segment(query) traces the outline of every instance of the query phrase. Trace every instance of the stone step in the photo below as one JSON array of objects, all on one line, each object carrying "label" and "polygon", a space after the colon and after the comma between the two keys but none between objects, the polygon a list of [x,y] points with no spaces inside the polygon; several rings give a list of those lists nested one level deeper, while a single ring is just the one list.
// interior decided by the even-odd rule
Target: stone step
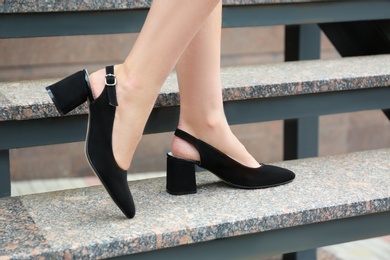
[{"label": "stone step", "polygon": [[[379,55],[375,56],[354,57],[332,60],[320,60],[302,61],[253,66],[243,66],[223,68],[221,72],[221,77],[223,89],[223,97],[225,102],[293,96],[364,89],[388,87],[390,83],[390,55]],[[0,121],[7,121],[35,119],[56,117],[60,116],[46,92],[44,87],[53,83],[59,79],[45,79],[39,80],[12,82],[0,82]],[[180,101],[177,83],[176,75],[172,74],[165,82],[155,103],[155,108],[171,107],[180,105]],[[84,114],[88,113],[86,105],[79,107],[68,115]]]},{"label": "stone step", "polygon": [[[390,255],[390,236],[382,237],[363,240],[336,245],[319,248],[317,252],[317,260],[388,260]],[[101,185],[97,177],[85,177],[83,178],[70,178],[33,180],[12,182],[11,187],[12,196],[18,196],[39,193],[86,187],[97,185]],[[165,172],[147,172],[145,173],[134,173],[128,175],[128,180],[131,181],[154,178],[163,177],[165,176]],[[259,259],[257,260],[280,260],[282,256],[276,256]]]},{"label": "stone step", "polygon": [[[288,168],[297,173],[297,178],[292,183],[274,188],[255,190],[244,190],[228,187],[213,175],[206,172],[197,174],[198,194],[184,196],[172,196],[165,192],[165,178],[155,178],[131,182],[130,186],[134,196],[137,209],[136,217],[131,220],[125,218],[109,197],[104,189],[100,186],[6,198],[0,199],[1,220],[0,225],[5,231],[5,244],[0,250],[0,256],[8,255],[16,258],[22,255],[37,257],[58,254],[77,258],[83,255],[91,255],[104,258],[191,244],[204,245],[209,243],[199,243],[222,238],[248,238],[253,238],[253,235],[266,236],[274,231],[285,232],[292,230],[311,228],[323,224],[327,226],[326,241],[336,241],[352,232],[351,226],[345,222],[340,226],[331,226],[334,222],[366,219],[359,224],[367,227],[363,231],[365,237],[369,237],[373,234],[388,234],[389,190],[390,178],[389,173],[390,149],[382,149],[335,156],[281,162],[276,165]],[[297,240],[295,233],[290,238],[304,246],[321,245],[320,241],[314,243],[304,237]],[[269,254],[264,244],[258,244],[259,248],[249,247],[257,254]],[[371,216],[378,216],[381,222],[372,220]],[[310,232],[298,233],[302,236],[314,233]],[[232,254],[232,250],[219,254]],[[359,231],[353,226],[353,233]],[[349,230],[339,230],[347,226]],[[233,254],[243,254],[240,250]],[[292,245],[289,239],[286,245]],[[25,225],[29,226],[27,234]],[[376,245],[375,250],[380,248]]]}]

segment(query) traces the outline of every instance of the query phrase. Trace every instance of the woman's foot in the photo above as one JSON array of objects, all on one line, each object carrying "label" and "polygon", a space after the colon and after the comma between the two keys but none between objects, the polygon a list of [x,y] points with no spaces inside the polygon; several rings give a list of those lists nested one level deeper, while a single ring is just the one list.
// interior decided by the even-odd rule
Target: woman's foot
[{"label": "woman's foot", "polygon": [[[116,77],[117,82],[116,89],[118,104],[116,108],[113,130],[112,137],[112,144],[114,157],[119,167],[126,170],[130,167],[131,161],[136,148],[141,138],[148,117],[153,107],[156,95],[153,96],[154,93],[145,91],[145,89],[137,85],[134,79],[129,79],[127,71],[126,73],[124,66],[121,64],[115,66],[114,72]],[[104,89],[105,83],[105,70],[102,69],[95,72],[90,75],[90,81],[94,97],[98,98]]]},{"label": "woman's foot", "polygon": [[[201,161],[188,160],[189,158],[181,159],[179,154],[167,154],[167,190],[170,194],[177,195],[183,195],[196,193],[196,185],[195,166],[197,165],[214,174],[228,185],[238,188],[245,189],[256,189],[272,187],[285,184],[290,182],[295,178],[295,174],[290,170],[275,166],[263,164],[252,167],[248,165],[243,165],[243,162],[238,162],[238,157],[232,159],[231,155],[227,154],[209,143],[207,143],[193,135],[179,128],[174,132],[175,136],[184,140],[190,144],[196,147],[201,157]],[[229,151],[234,153],[234,148]],[[232,140],[226,140],[228,144]],[[229,148],[225,146],[221,149]],[[241,144],[239,148],[243,148]]]},{"label": "woman's foot", "polygon": [[[179,124],[178,128],[190,134],[216,148],[222,152],[243,165],[253,168],[259,167],[260,165],[246,149],[242,143],[235,136],[227,124],[222,123],[218,125],[204,127],[197,131],[190,127],[183,124]],[[199,153],[195,147],[177,136],[174,136],[171,148],[172,154],[177,157],[191,160],[200,161]]]}]

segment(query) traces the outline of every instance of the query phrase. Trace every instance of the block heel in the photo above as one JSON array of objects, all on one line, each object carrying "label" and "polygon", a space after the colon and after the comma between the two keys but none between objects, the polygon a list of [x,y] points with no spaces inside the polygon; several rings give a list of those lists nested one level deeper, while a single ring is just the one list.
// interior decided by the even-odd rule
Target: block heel
[{"label": "block heel", "polygon": [[195,173],[195,162],[175,157],[170,154],[167,154],[167,182],[166,188],[167,192],[173,195],[182,195],[193,194],[197,192]]},{"label": "block heel", "polygon": [[88,72],[85,70],[83,70],[73,74],[62,80],[47,87],[46,88],[47,91],[58,111],[61,115],[65,115],[69,112],[85,102],[88,97],[91,101],[93,99],[90,88]]}]

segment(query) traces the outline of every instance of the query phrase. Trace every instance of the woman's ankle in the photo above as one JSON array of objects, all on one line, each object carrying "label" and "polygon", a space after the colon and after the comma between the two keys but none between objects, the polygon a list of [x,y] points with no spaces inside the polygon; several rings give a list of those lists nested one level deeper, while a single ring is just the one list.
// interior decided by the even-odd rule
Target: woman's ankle
[{"label": "woman's ankle", "polygon": [[187,142],[176,136],[174,136],[172,140],[171,149],[172,154],[176,157],[196,161],[200,161],[200,156],[196,148]]},{"label": "woman's ankle", "polygon": [[[94,98],[98,98],[103,91],[105,86],[105,82],[106,72],[105,68],[102,68],[90,74],[89,77],[93,94]],[[127,75],[122,72],[121,65],[115,65],[114,68],[114,74],[117,80],[117,91],[122,88],[123,83],[126,82],[125,76]]]},{"label": "woman's ankle", "polygon": [[[193,126],[185,120],[180,120],[177,128],[184,131],[201,140],[207,142],[208,137],[213,136],[215,132],[217,132],[219,127],[217,123],[209,121],[208,123],[203,122],[199,122],[199,124],[193,124],[196,126]],[[200,156],[198,151],[194,146],[182,139],[176,136],[173,136],[171,147],[171,151],[174,156],[182,158],[187,159],[198,161],[200,160]]]},{"label": "woman's ankle", "polygon": [[[247,150],[243,144],[239,141],[231,130],[228,124],[221,121],[220,124],[214,124],[196,125],[196,127],[180,122],[178,128],[209,144],[242,164],[251,167],[257,167],[260,165]],[[172,152],[175,156],[193,160],[200,160],[199,154],[195,147],[178,137],[174,136],[172,143]]]}]

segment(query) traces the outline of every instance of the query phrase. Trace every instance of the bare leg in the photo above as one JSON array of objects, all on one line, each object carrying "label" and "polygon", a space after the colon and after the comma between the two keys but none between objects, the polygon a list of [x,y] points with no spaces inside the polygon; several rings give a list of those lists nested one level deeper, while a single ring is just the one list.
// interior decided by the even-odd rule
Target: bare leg
[{"label": "bare leg", "polygon": [[[116,110],[113,133],[113,150],[116,161],[121,168],[127,169],[130,165],[134,152],[143,132],[148,117],[153,107],[156,98],[163,83],[177,62],[181,54],[218,3],[218,0],[168,0],[154,0],[145,23],[133,48],[124,63],[115,66],[115,72],[117,79],[117,96],[119,105]],[[91,83],[95,97],[99,96],[104,86],[105,70],[100,70],[90,75]]]},{"label": "bare leg", "polygon": [[[178,76],[181,100],[179,128],[208,143],[243,164],[250,167],[259,167],[258,163],[247,151],[231,131],[226,119],[223,108],[220,74],[220,52],[222,3],[220,2],[205,22],[200,30],[189,44],[180,58],[176,67]],[[199,160],[199,155],[196,150],[190,144],[175,136],[172,143],[172,153],[176,156],[188,159]]]}]

